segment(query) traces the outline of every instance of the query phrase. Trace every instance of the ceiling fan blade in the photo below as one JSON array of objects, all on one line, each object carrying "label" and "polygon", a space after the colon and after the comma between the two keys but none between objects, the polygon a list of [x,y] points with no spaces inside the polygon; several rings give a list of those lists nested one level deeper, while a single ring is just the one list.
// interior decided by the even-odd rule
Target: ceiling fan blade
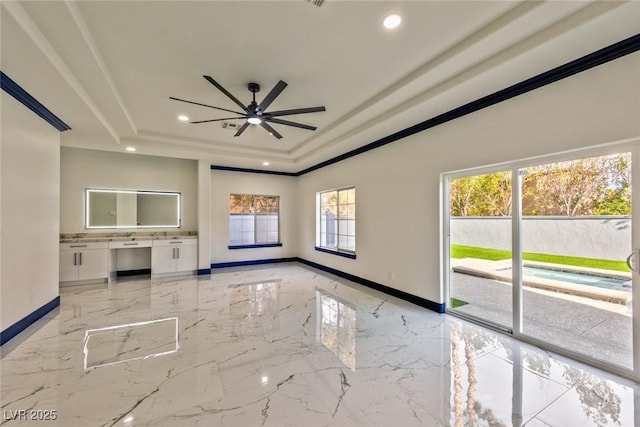
[{"label": "ceiling fan blade", "polygon": [[234,137],[238,137],[239,136],[249,127],[250,124],[247,120],[238,130],[234,135]]},{"label": "ceiling fan blade", "polygon": [[206,107],[224,111],[229,112],[236,114],[244,114],[244,113],[226,109],[196,102],[186,100],[173,97],[169,97],[170,99],[178,101],[192,104]]},{"label": "ceiling fan blade", "polygon": [[246,119],[246,116],[241,116],[243,117],[234,117],[215,119],[208,120],[192,121],[189,123],[194,124],[222,121],[228,120],[245,119]]},{"label": "ceiling fan blade", "polygon": [[284,110],[276,111],[267,113],[270,116],[280,116],[287,115],[304,114],[309,113],[327,111],[323,105],[318,107],[313,107],[296,109]]},{"label": "ceiling fan blade", "polygon": [[265,118],[263,119],[273,123],[291,126],[314,131],[318,128],[317,127],[299,123],[289,121],[275,118]]},{"label": "ceiling fan blade", "polygon": [[244,111],[249,112],[248,108],[223,87],[211,77],[206,75],[203,76],[203,77],[222,92],[229,98],[234,101],[237,105],[241,107]]},{"label": "ceiling fan blade", "polygon": [[274,129],[270,126],[263,120],[260,124],[261,126],[277,139],[282,139],[282,135],[281,135]]},{"label": "ceiling fan blade", "polygon": [[263,112],[264,112],[275,99],[275,98],[279,96],[282,91],[287,87],[287,83],[281,80],[272,88],[272,89],[268,94],[262,101],[258,106],[258,109]]}]

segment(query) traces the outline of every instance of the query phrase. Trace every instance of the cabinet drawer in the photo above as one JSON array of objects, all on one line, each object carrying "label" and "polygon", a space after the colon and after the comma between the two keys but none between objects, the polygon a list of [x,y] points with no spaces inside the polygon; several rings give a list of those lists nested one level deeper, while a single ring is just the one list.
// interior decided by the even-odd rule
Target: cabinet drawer
[{"label": "cabinet drawer", "polygon": [[198,243],[198,239],[167,239],[165,240],[153,240],[153,246],[180,246],[178,245],[187,246],[196,246]]},{"label": "cabinet drawer", "polygon": [[59,249],[62,251],[79,251],[93,249],[104,249],[108,248],[108,242],[87,242],[65,243],[61,243]]},{"label": "cabinet drawer", "polygon": [[109,242],[109,248],[111,249],[126,248],[149,247],[153,246],[151,240],[137,240],[135,241],[115,241]]}]

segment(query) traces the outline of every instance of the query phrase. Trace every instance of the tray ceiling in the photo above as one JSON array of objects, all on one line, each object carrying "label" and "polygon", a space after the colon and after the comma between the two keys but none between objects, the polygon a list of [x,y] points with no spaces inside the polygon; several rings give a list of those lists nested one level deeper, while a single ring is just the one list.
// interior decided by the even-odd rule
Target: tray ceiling
[{"label": "tray ceiling", "polygon": [[[126,146],[135,146],[139,153],[206,160],[221,165],[263,169],[262,161],[269,161],[274,170],[295,172],[363,145],[635,34],[640,16],[640,2],[611,2],[407,1],[326,1],[320,7],[303,1],[200,1],[194,2],[140,1],[35,1],[2,3],[2,70],[73,128],[61,137],[64,146],[124,152]],[[317,132],[279,125],[272,125],[285,137],[279,141],[252,125],[239,137],[219,123],[189,124],[176,119],[182,113],[197,121],[225,117],[227,113],[169,100],[171,96],[231,109],[238,106],[201,77],[209,74],[245,104],[252,99],[246,83],[257,82],[262,86],[258,101],[281,79],[289,85],[269,108],[275,110],[325,105],[328,111],[289,117],[293,120],[318,127]],[[386,31],[381,21],[392,12],[403,16],[402,26]]]}]

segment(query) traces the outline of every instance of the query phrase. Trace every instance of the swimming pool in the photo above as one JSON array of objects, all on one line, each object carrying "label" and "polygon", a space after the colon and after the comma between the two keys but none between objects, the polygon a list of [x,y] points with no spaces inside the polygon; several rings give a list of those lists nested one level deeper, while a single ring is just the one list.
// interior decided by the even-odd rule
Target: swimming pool
[{"label": "swimming pool", "polygon": [[[608,276],[602,276],[564,270],[559,270],[530,266],[523,266],[523,275],[525,276],[559,281],[582,285],[599,287],[600,288],[631,292],[631,280]],[[507,271],[512,269],[509,267],[498,271]]]}]

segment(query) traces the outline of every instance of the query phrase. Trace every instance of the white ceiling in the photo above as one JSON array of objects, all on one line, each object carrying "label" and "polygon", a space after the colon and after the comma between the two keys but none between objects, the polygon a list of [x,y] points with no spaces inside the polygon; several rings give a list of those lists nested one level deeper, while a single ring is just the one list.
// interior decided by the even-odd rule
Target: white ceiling
[{"label": "white ceiling", "polygon": [[[126,146],[135,146],[139,153],[206,160],[219,165],[265,169],[261,162],[270,161],[269,169],[296,172],[636,34],[640,17],[640,2],[424,1],[327,1],[319,8],[304,0],[272,1],[31,1],[2,3],[1,70],[73,128],[62,135],[62,145],[123,152]],[[177,114],[187,114],[192,121],[228,117],[228,113],[169,100],[170,96],[230,109],[238,107],[202,77],[206,73],[246,104],[252,99],[246,83],[257,82],[262,86],[258,103],[280,79],[289,84],[268,110],[288,109],[324,105],[328,111],[282,118],[319,127],[316,132],[273,124],[284,137],[278,141],[258,126],[250,126],[239,138],[218,123],[192,124],[177,121]],[[382,19],[391,12],[403,16],[403,25],[392,31],[382,28]]]}]

